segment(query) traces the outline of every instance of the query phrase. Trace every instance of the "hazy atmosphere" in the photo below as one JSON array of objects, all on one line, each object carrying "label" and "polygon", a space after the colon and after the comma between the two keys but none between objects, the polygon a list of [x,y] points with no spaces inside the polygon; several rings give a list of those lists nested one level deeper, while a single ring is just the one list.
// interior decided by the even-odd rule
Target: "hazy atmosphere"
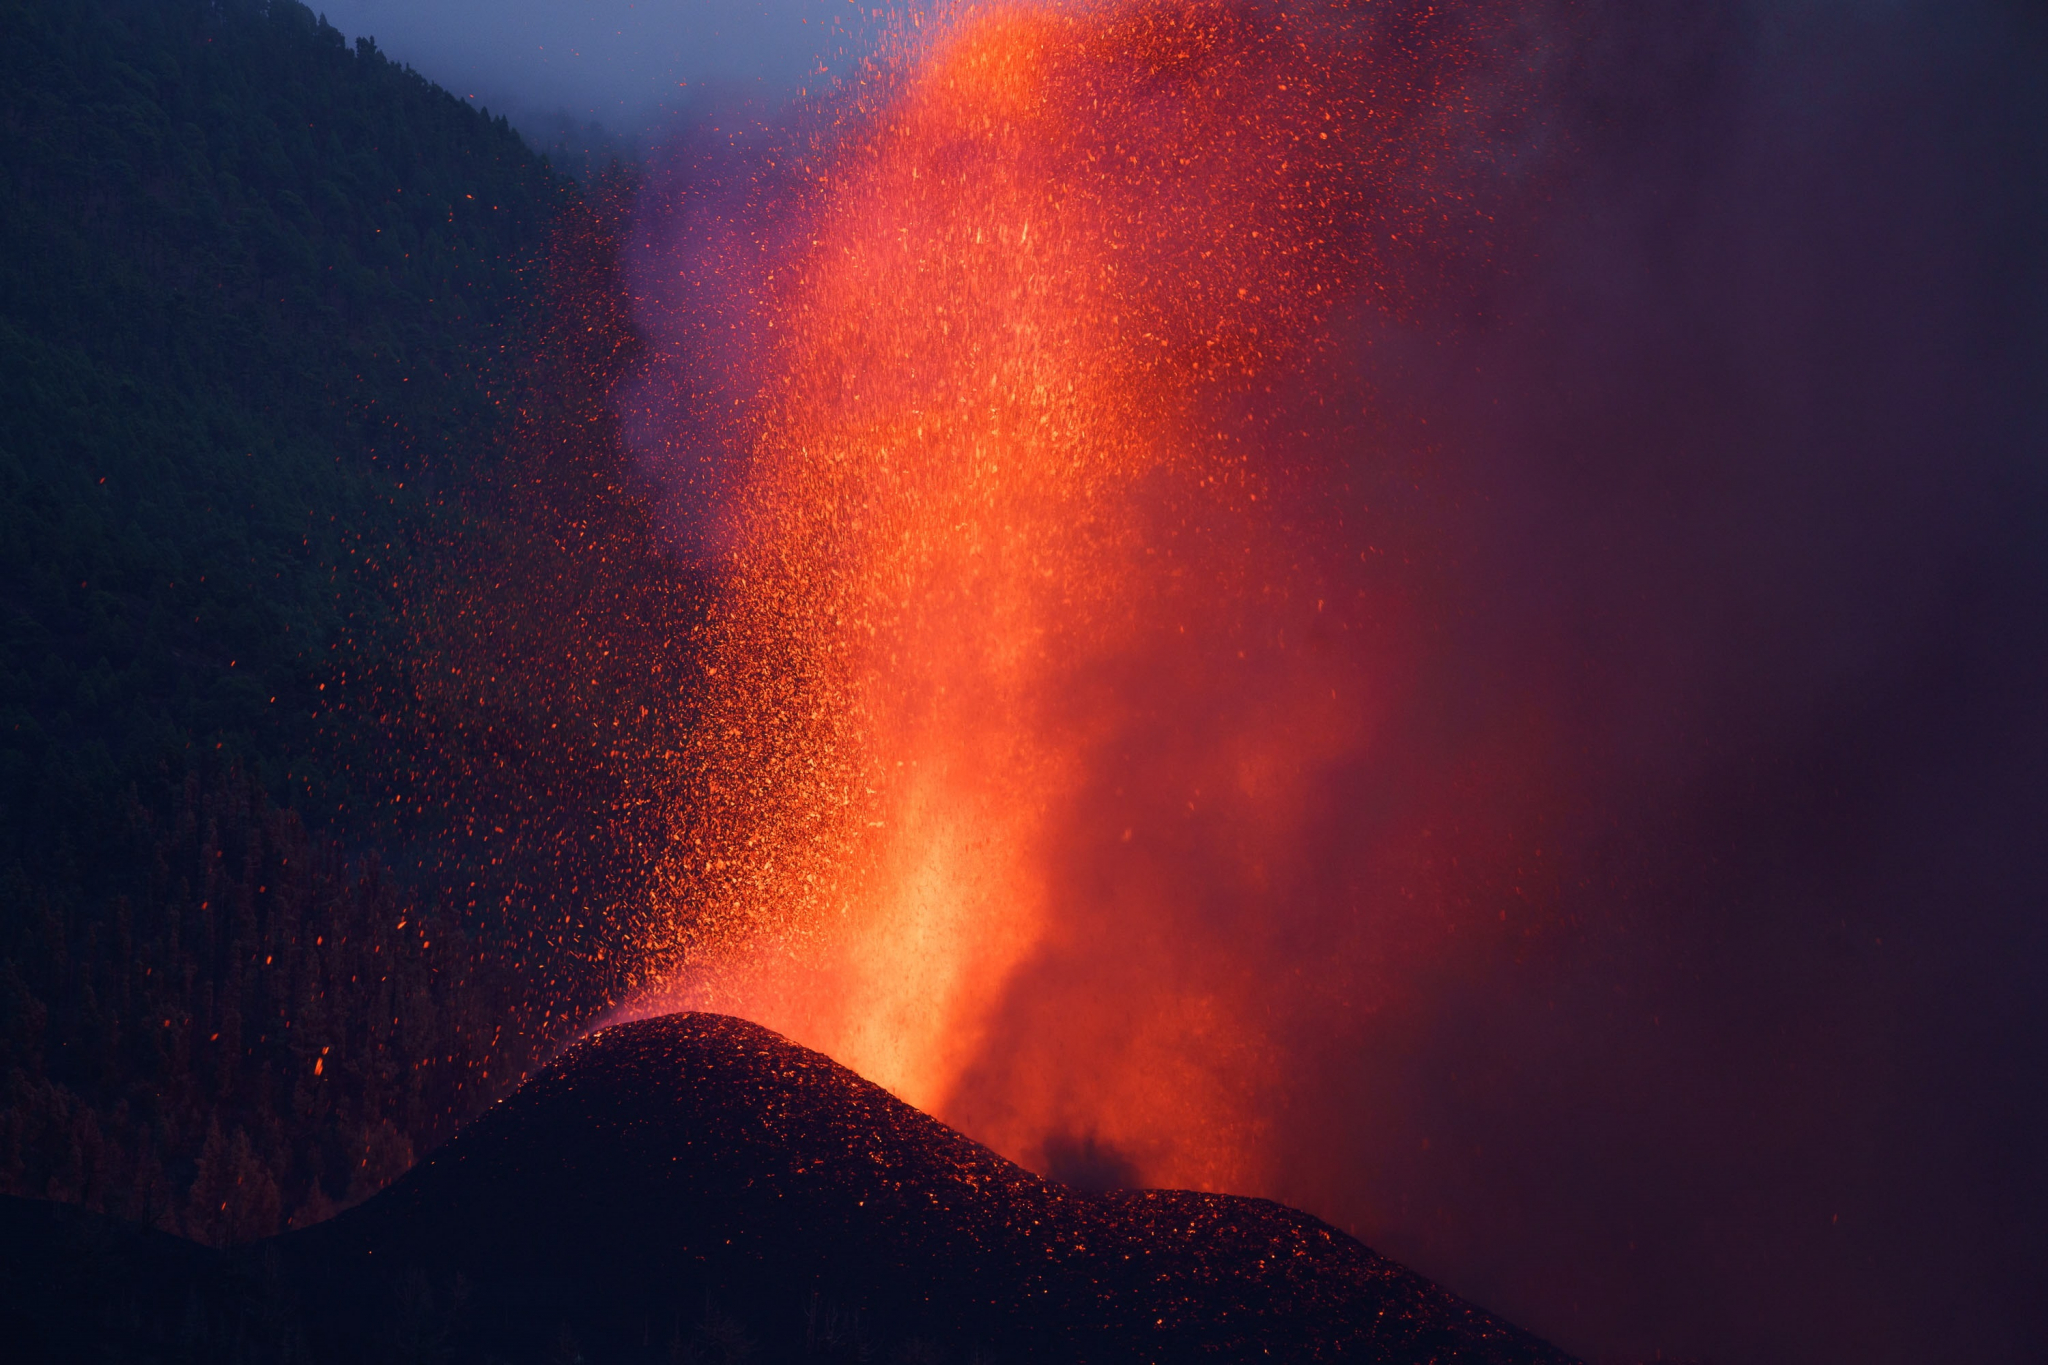
[{"label": "hazy atmosphere", "polygon": [[705,104],[746,103],[767,114],[806,87],[817,89],[868,51],[885,21],[874,18],[880,7],[837,0],[518,0],[503,4],[479,0],[343,0],[322,10],[329,21],[351,39],[369,35],[396,60],[408,62],[438,84],[512,117],[516,125],[552,133],[558,116],[597,123],[614,135],[632,142]]},{"label": "hazy atmosphere", "polygon": [[41,1315],[53,1357],[143,1361],[200,1354],[607,1365],[1321,1359],[1397,1365],[1978,1365],[2048,1359],[2048,12],[2030,0],[985,0],[938,7],[824,0],[298,0],[0,0],[0,601],[0,1325]]}]

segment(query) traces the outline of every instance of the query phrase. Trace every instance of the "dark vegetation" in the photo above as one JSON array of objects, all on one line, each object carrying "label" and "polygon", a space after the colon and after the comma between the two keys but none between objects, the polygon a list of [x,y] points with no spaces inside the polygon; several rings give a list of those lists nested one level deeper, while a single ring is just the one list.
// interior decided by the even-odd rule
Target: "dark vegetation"
[{"label": "dark vegetation", "polygon": [[[654,677],[641,664],[590,681],[582,711],[524,687],[481,584],[509,597],[512,573],[546,577],[563,620],[594,590],[585,541],[638,533],[575,518],[576,498],[537,494],[544,481],[617,479],[603,387],[626,342],[616,313],[595,312],[609,238],[581,192],[495,120],[286,0],[0,0],[0,672],[0,1191],[65,1200],[220,1244],[316,1220],[378,1188],[497,1092],[607,989],[603,927],[567,908],[617,898],[617,875],[580,813],[604,805],[601,719]],[[547,520],[545,548],[513,551]]]},{"label": "dark vegetation", "polygon": [[379,1196],[321,1226],[227,1254],[0,1200],[0,1328],[48,1358],[118,1352],[154,1358],[560,1362],[912,1361],[921,1362],[1354,1361],[1569,1365],[1563,1353],[1458,1299],[1309,1216],[1263,1200],[1175,1191],[1084,1192],[1038,1179],[826,1059],[739,1019],[672,1014],[606,1030],[583,1042]]}]

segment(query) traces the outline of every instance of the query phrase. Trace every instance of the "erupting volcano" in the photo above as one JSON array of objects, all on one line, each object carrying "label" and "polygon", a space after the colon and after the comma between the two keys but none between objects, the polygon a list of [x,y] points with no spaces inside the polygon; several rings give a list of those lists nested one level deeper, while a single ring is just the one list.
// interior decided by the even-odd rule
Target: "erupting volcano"
[{"label": "erupting volcano", "polygon": [[1354,474],[1332,451],[1374,413],[1331,341],[1370,311],[1402,307],[1442,241],[1472,238],[1479,220],[1454,185],[1478,99],[1463,79],[1480,38],[1475,16],[1333,17],[1276,6],[1192,2],[988,10],[943,29],[851,97],[810,145],[762,157],[741,209],[652,261],[645,301],[656,335],[705,298],[663,276],[718,275],[728,333],[695,343],[696,373],[657,373],[650,392],[702,386],[707,352],[738,376],[721,419],[661,448],[669,479],[723,493],[710,543],[723,581],[702,640],[707,696],[695,743],[675,760],[673,841],[656,881],[671,933],[646,947],[648,986],[628,1014],[697,1003],[754,1018],[834,1057],[1012,1156],[1077,1178],[1260,1189],[1262,1098],[1275,1066],[1270,1029],[1336,988],[1327,972],[1275,980],[1276,942],[1315,918],[1371,913],[1315,854],[1318,784],[1370,758],[1388,694],[1407,685],[1409,607],[1364,497],[1329,497]]},{"label": "erupting volcano", "polygon": [[0,1338],[39,1358],[678,1362],[1681,1359],[1812,1365],[2048,1360],[2048,991],[2048,710],[2048,8],[2017,0],[748,0],[747,5],[345,0],[334,24],[296,0],[14,0],[0,66],[0,858]]}]

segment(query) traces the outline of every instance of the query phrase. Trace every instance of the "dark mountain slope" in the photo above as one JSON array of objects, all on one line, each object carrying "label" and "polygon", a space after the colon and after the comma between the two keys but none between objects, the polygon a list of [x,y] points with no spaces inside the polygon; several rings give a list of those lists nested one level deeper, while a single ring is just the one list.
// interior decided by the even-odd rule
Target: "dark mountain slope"
[{"label": "dark mountain slope", "polygon": [[[177,1242],[146,1247],[67,1226],[68,1245],[105,1246],[107,1296],[139,1298],[142,1308],[108,1318],[132,1324],[167,1296],[151,1277],[175,1278],[213,1339],[300,1343],[317,1359],[340,1361],[425,1353],[458,1360],[891,1359],[1110,1361],[1213,1359],[1565,1363],[1563,1354],[1464,1303],[1308,1215],[1265,1201],[1183,1192],[1084,1193],[1036,1178],[819,1055],[739,1019],[675,1014],[605,1030],[583,1042],[384,1192],[333,1222],[218,1257],[199,1271]],[[62,1338],[19,1300],[35,1255],[10,1236],[12,1302],[0,1306],[27,1329]],[[69,1311],[90,1320],[103,1316],[72,1292]]]},{"label": "dark mountain slope", "polygon": [[324,808],[348,798],[345,756],[314,752],[322,694],[393,612],[406,553],[403,534],[435,486],[459,482],[489,460],[512,426],[506,403],[535,322],[528,284],[566,191],[501,119],[493,120],[286,0],[0,0],[0,534],[0,854],[91,887],[113,870],[49,850],[89,848],[130,782],[156,796],[162,766],[185,767],[190,744],[238,753],[276,795],[311,793]]},{"label": "dark mountain slope", "polygon": [[[592,544],[618,527],[565,490],[621,485],[604,393],[623,340],[605,234],[585,197],[496,120],[287,0],[0,0],[0,815],[0,1192],[63,1200],[218,1244],[262,1238],[374,1191],[515,1079],[571,1008],[607,989],[602,973],[550,969],[558,946],[582,947],[574,909],[621,900],[599,881],[614,807],[588,781],[644,699],[613,686],[581,712],[519,689],[560,671],[560,651],[484,650],[452,634],[516,643],[526,611],[571,617],[590,595]],[[447,681],[465,676],[498,684],[481,700]],[[500,589],[495,614],[476,611],[479,584]],[[508,488],[550,513],[515,517]],[[641,542],[607,562],[646,565]],[[622,654],[593,629],[587,654]]]}]

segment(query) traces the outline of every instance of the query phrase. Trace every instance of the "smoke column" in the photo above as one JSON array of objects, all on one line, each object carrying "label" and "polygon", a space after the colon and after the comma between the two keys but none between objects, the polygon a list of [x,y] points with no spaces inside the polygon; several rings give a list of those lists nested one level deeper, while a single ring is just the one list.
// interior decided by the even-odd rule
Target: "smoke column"
[{"label": "smoke column", "polygon": [[2039,24],[2003,9],[1296,6],[1179,2],[986,11],[908,34],[898,57],[779,128],[701,129],[642,193],[634,271],[647,366],[623,402],[644,462],[672,490],[675,533],[717,576],[691,736],[663,765],[670,825],[630,1012],[694,1005],[740,1012],[828,1052],[1023,1163],[1074,1182],[1186,1185],[1271,1195],[1316,1211],[1482,1303],[1584,1352],[1773,1360],[1981,1360],[2039,1349],[2040,1181],[2024,1140],[2042,1116],[2037,916],[2043,724],[2041,404],[2020,381],[2041,363],[2041,94],[2021,79]]}]

